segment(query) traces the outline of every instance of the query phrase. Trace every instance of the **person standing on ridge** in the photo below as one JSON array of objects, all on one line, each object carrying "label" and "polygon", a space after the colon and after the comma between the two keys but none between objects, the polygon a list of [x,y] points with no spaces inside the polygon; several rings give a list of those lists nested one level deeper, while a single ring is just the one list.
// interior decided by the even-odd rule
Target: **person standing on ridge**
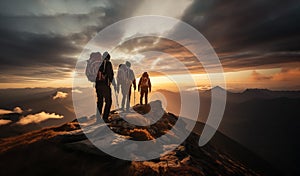
[{"label": "person standing on ridge", "polygon": [[112,83],[114,87],[115,86],[113,69],[112,64],[110,61],[110,55],[108,52],[104,52],[102,57],[103,61],[99,68],[99,70],[96,79],[96,87],[95,85],[97,96],[97,107],[98,109],[96,117],[97,118],[97,122],[99,122],[100,118],[101,118],[103,106],[103,102],[105,101],[105,103],[104,112],[102,117],[105,122],[108,122],[108,119],[112,102],[111,85]]},{"label": "person standing on ridge", "polygon": [[138,87],[138,91],[140,91],[140,105],[144,104],[143,103],[142,101],[144,96],[145,96],[145,103],[147,106],[148,102],[148,89],[150,93],[151,91],[151,82],[149,76],[147,72],[144,72],[141,77],[139,81]]},{"label": "person standing on ridge", "polygon": [[126,102],[126,111],[129,111],[130,104],[131,92],[132,84],[134,88],[135,91],[136,89],[136,83],[135,76],[133,70],[129,67],[131,67],[131,63],[127,61],[126,62],[125,64],[120,64],[119,67],[117,77],[117,91],[118,93],[121,85],[122,100],[121,107],[122,110],[124,110],[125,104]]}]

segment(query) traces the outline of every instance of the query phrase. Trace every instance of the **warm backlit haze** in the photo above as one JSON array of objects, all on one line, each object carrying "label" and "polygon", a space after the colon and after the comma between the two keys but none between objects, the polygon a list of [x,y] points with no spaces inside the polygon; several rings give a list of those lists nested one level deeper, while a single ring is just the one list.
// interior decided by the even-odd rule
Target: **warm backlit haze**
[{"label": "warm backlit haze", "polygon": [[[274,90],[298,90],[299,88],[300,69],[287,70],[280,68],[274,68],[272,69],[266,69],[250,70],[231,72],[225,72],[224,74],[226,81],[226,85],[228,90],[237,91],[241,91],[247,88],[266,88]],[[1,88],[22,88],[45,87],[72,87],[73,78],[71,73],[69,78],[64,78],[51,81],[42,81],[38,80],[29,82],[13,83],[0,83]],[[152,83],[153,83],[153,90],[162,89],[167,89],[173,91],[178,91],[176,84],[165,76],[151,76],[151,72],[150,74]],[[191,85],[187,83],[184,87],[186,90],[193,89],[205,90],[212,89],[207,74],[202,74],[193,74],[192,76],[197,82],[197,87],[191,87]],[[138,80],[140,75],[136,75]],[[184,85],[184,78],[182,82]],[[180,77],[180,75],[177,76]]]},{"label": "warm backlit haze", "polygon": [[[179,170],[185,167],[188,174],[196,168],[200,173],[191,175],[247,175],[246,168],[254,172],[257,165],[262,171],[266,171],[264,163],[273,173],[252,175],[276,175],[282,171],[283,175],[299,175],[300,155],[299,151],[300,143],[294,134],[299,134],[300,74],[300,0],[268,0],[254,1],[228,0],[132,0],[128,1],[112,0],[25,0],[0,0],[0,150],[1,156],[0,175],[41,175],[41,173],[56,175],[124,175],[128,174],[113,174],[114,171],[123,170],[128,167],[142,171],[135,175],[141,175],[148,171],[160,170],[161,166],[167,171],[173,170],[175,175],[180,175]],[[129,61],[138,83],[143,72],[149,72],[153,90],[149,95],[148,102],[160,104],[159,111],[164,110],[166,115],[161,118],[169,129],[173,128],[166,119],[184,118],[197,120],[201,127],[197,125],[194,129],[200,134],[205,123],[218,131],[209,145],[198,148],[198,137],[192,133],[191,138],[182,143],[184,147],[174,150],[167,161],[165,157],[144,163],[161,163],[152,170],[148,167],[118,160],[96,152],[94,147],[80,130],[78,122],[82,121],[92,128],[95,121],[97,97],[93,83],[88,81],[85,74],[86,62],[92,52],[106,52],[110,53],[114,72],[116,77],[119,65]],[[119,120],[116,114],[128,114],[119,109],[123,95],[112,88],[112,104],[110,117],[114,120]],[[132,90],[130,103],[132,110],[142,114],[148,110],[139,105],[141,93]],[[113,125],[120,125],[120,131],[126,132],[126,138],[136,132],[134,127],[113,120]],[[105,125],[92,129],[95,136],[101,138],[101,143],[106,144],[108,138],[101,136]],[[224,102],[226,105],[221,122],[216,117]],[[150,107],[151,115],[157,116],[154,106]],[[241,165],[237,163],[247,161],[255,166]],[[128,149],[140,147],[128,145],[122,152]],[[169,131],[157,127],[159,133]],[[183,24],[193,27],[187,31]],[[165,21],[160,19],[172,19],[174,23]],[[228,173],[214,172],[226,169]],[[182,139],[168,133],[171,138]],[[192,35],[194,30],[202,35]],[[222,97],[225,93],[226,88],[226,101]],[[213,62],[218,56],[219,62]],[[123,21],[131,21],[124,25]],[[120,25],[112,29],[115,24]],[[188,151],[188,155],[181,152]],[[108,125],[116,130],[115,126]]]},{"label": "warm backlit haze", "polygon": [[[0,88],[49,87],[71,87],[76,63],[87,43],[100,31],[106,27],[120,20],[141,15],[161,15],[175,18],[187,23],[199,31],[210,43],[215,50],[223,67],[226,80],[226,89],[240,91],[249,88],[265,88],[275,90],[299,90],[300,63],[299,40],[299,25],[298,21],[299,11],[293,2],[288,3],[280,2],[232,3],[205,1],[179,0],[175,3],[171,1],[134,1],[130,2],[108,1],[32,1],[24,2],[4,1],[0,2],[0,35],[1,39],[0,70]],[[189,74],[181,72],[181,67],[175,62],[169,62],[170,56],[157,55],[149,57],[143,52],[156,51],[167,53],[185,65],[198,86],[184,83],[185,79],[178,78],[185,90],[196,89],[203,90],[211,88],[207,75],[199,63],[195,65],[195,59],[191,53],[178,44],[162,39],[148,39],[142,40],[129,38],[139,33],[134,25],[130,25],[118,30],[111,36],[107,36],[106,45],[112,40],[119,41],[119,45],[111,53],[115,71],[119,64],[127,60],[131,61],[137,78],[145,71],[149,71],[155,89],[164,89],[177,90],[167,77],[153,73],[168,70],[164,75],[178,75],[176,77]],[[177,26],[162,25],[161,27],[166,31],[178,33]],[[245,15],[239,15],[245,11],[256,12]],[[143,32],[152,32],[153,28],[145,28]],[[91,52],[96,51],[105,52],[96,47]],[[155,68],[151,68],[154,62],[159,62]]]}]

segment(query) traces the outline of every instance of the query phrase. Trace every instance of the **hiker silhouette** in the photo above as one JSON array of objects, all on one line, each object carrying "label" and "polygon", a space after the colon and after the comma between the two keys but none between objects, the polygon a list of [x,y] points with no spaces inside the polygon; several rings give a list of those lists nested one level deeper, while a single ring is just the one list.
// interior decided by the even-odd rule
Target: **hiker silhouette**
[{"label": "hiker silhouette", "polygon": [[140,105],[144,104],[143,103],[143,100],[142,102],[144,95],[145,97],[145,104],[148,104],[148,89],[150,93],[151,91],[151,82],[149,76],[150,75],[146,72],[144,72],[141,77],[138,84],[138,91],[140,91]]},{"label": "hiker silhouette", "polygon": [[96,115],[97,121],[98,123],[100,119],[102,114],[103,104],[105,100],[105,104],[103,116],[102,118],[106,123],[108,120],[109,115],[112,103],[111,83],[115,87],[114,75],[113,70],[112,64],[110,61],[110,55],[108,52],[104,52],[102,57],[103,61],[99,68],[98,73],[96,79],[96,83],[95,87],[97,95],[97,106],[98,110]]},{"label": "hiker silhouette", "polygon": [[[132,86],[133,85],[135,91],[136,89],[136,83],[135,76],[133,70],[129,67],[131,67],[131,63],[127,61],[126,62],[125,64],[120,64],[118,69],[117,76],[117,90],[118,94],[121,88],[122,98],[121,109],[124,110],[125,107],[126,109],[126,111],[129,111],[130,103],[131,92]],[[125,105],[126,103],[126,108]]]}]

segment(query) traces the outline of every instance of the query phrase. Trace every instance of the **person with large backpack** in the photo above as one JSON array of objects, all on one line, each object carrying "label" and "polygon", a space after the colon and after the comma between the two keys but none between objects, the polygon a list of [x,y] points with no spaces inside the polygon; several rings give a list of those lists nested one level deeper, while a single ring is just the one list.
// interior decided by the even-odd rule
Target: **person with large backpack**
[{"label": "person with large backpack", "polygon": [[131,67],[131,63],[127,61],[126,62],[125,64],[120,64],[119,67],[117,75],[117,91],[118,93],[121,86],[122,99],[121,108],[123,111],[126,103],[126,111],[129,111],[131,94],[132,84],[134,88],[135,91],[136,89],[136,83],[135,76],[133,70],[129,67]]},{"label": "person with large backpack", "polygon": [[141,77],[139,81],[138,87],[138,91],[140,91],[140,105],[144,104],[143,103],[143,100],[142,102],[144,95],[145,97],[145,103],[147,106],[148,102],[148,89],[150,93],[151,91],[151,82],[149,76],[150,75],[146,72],[144,72]]},{"label": "person with large backpack", "polygon": [[95,87],[97,95],[97,105],[98,111],[96,116],[97,120],[98,123],[100,119],[101,118],[103,105],[103,101],[105,101],[105,103],[104,112],[102,117],[105,122],[108,122],[108,119],[112,103],[111,83],[114,87],[115,85],[114,80],[114,76],[112,64],[110,61],[110,55],[108,52],[104,52],[102,57],[103,61],[99,68],[98,73],[96,77],[96,83]]},{"label": "person with large backpack", "polygon": [[95,83],[99,68],[102,61],[102,56],[100,52],[94,52],[90,54],[90,58],[87,61],[87,65],[85,71],[86,76],[89,81]]}]

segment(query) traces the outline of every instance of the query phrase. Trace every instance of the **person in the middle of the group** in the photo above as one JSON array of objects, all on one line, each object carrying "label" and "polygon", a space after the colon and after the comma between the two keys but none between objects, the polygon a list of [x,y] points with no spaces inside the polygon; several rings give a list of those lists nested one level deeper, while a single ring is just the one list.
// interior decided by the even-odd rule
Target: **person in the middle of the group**
[{"label": "person in the middle of the group", "polygon": [[[125,64],[120,64],[118,69],[117,78],[117,91],[118,93],[121,85],[122,100],[121,107],[122,110],[125,110],[124,108],[126,108],[126,112],[127,111],[129,111],[130,104],[131,90],[133,84],[134,90],[136,90],[136,83],[135,76],[133,70],[129,67],[131,67],[131,63],[127,61],[126,62]],[[126,103],[126,107],[125,107],[125,103]]]}]

